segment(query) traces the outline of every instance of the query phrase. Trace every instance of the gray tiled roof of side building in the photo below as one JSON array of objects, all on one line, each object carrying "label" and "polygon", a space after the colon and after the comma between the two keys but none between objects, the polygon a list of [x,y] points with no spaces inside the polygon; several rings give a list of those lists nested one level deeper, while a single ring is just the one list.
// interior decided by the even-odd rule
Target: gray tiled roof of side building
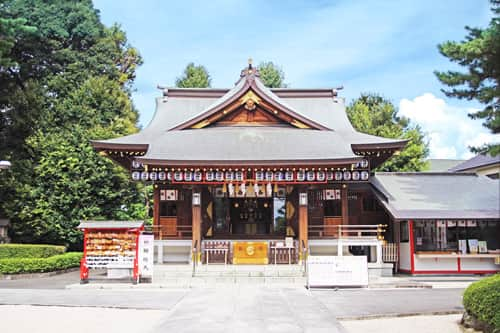
[{"label": "gray tiled roof of side building", "polygon": [[375,173],[370,181],[382,203],[395,219],[500,219],[500,184],[498,180],[493,180],[487,177],[466,173],[429,173]]},{"label": "gray tiled roof of side building", "polygon": [[500,154],[495,157],[487,154],[480,154],[476,156],[457,165],[448,170],[452,172],[464,171],[490,165],[496,164],[500,164]]}]

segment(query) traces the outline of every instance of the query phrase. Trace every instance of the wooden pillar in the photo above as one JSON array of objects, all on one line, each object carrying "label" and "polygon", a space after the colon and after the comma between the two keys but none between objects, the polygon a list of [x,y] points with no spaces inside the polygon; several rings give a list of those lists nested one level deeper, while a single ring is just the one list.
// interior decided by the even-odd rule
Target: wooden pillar
[{"label": "wooden pillar", "polygon": [[157,184],[156,186],[155,184],[153,191],[153,226],[160,226],[160,189]]},{"label": "wooden pillar", "polygon": [[196,248],[196,257],[192,258],[198,262],[199,262],[201,258],[201,222],[202,218],[201,213],[201,192],[199,188],[193,188],[192,195],[192,246],[193,252]]},{"label": "wooden pillar", "polygon": [[298,214],[299,222],[299,254],[300,252],[299,259],[300,261],[304,260],[302,251],[304,246],[308,250],[308,210],[307,189],[303,188],[299,190],[299,210]]},{"label": "wooden pillar", "polygon": [[[160,189],[158,185],[154,185],[153,188],[153,234],[155,239],[161,240],[163,236],[162,237],[162,232],[160,224]],[[163,265],[163,244],[160,242],[155,242],[155,246],[157,247],[157,257],[156,262]]]},{"label": "wooden pillar", "polygon": [[343,184],[342,187],[341,191],[342,219],[342,224],[344,225],[348,225],[349,223],[348,201],[348,189],[347,184]]}]

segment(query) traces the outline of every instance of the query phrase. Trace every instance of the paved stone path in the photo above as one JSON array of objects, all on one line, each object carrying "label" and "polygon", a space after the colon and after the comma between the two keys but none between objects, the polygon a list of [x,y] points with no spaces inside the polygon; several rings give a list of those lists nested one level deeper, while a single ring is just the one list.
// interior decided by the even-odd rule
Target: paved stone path
[{"label": "paved stone path", "polygon": [[161,311],[158,321],[143,323],[152,333],[169,332],[343,332],[337,318],[392,314],[411,314],[417,312],[445,312],[461,310],[461,289],[453,289],[355,290],[319,290],[309,291],[303,288],[292,288],[230,284],[213,288],[183,289],[152,289],[148,290],[132,289],[123,290],[71,289],[67,290],[19,289],[0,289],[0,305],[43,305],[73,307],[86,307],[132,309],[144,311]]},{"label": "paved stone path", "polygon": [[282,289],[246,286],[244,287],[229,287],[225,289],[202,289],[191,292],[175,307],[171,314],[165,317],[163,323],[156,328],[155,332],[291,332],[341,332],[341,328],[332,312],[304,289]]},{"label": "paved stone path", "polygon": [[[166,332],[321,332],[344,332],[337,319],[382,315],[455,312],[462,310],[461,301],[462,289],[343,289],[307,290],[303,287],[254,284],[221,284],[189,289],[155,289],[150,284],[148,288],[118,289],[106,289],[84,288],[96,286],[85,285],[83,289],[62,289],[67,285],[78,281],[77,271],[56,277],[17,281],[0,281],[0,307],[2,315],[16,317],[25,310],[27,317],[31,313],[47,320],[37,321],[38,327],[36,332],[55,332],[53,322],[57,317],[78,318],[80,313],[86,313],[90,324],[102,325],[98,318],[93,318],[95,313],[107,313],[121,323],[122,332],[139,332],[131,329],[136,326],[125,324],[131,320],[142,320],[141,332],[153,333]],[[34,307],[29,305],[46,305],[51,307]],[[134,313],[134,318],[130,319],[126,313]]]}]

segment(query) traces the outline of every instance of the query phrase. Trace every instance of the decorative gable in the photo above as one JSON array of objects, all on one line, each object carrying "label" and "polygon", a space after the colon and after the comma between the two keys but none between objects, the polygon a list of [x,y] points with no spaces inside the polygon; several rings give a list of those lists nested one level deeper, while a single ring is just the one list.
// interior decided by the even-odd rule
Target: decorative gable
[{"label": "decorative gable", "polygon": [[175,127],[171,130],[194,129],[205,128],[211,126],[271,126],[275,125],[292,127],[306,129],[329,130],[329,128],[315,122],[289,107],[276,95],[260,81],[258,70],[254,69],[249,63],[249,67],[243,70],[240,79],[234,88],[228,92],[215,103],[197,116]]},{"label": "decorative gable", "polygon": [[281,126],[305,128],[310,128],[310,127],[295,120],[285,113],[278,110],[264,101],[250,89],[246,94],[220,112],[215,113],[195,124],[190,128],[202,128],[212,126]]}]

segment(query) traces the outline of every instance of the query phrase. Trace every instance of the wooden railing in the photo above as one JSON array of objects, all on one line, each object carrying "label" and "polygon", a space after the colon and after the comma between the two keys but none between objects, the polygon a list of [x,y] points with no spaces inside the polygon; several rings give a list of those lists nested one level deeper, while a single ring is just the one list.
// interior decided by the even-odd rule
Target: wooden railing
[{"label": "wooden railing", "polygon": [[383,245],[382,250],[382,258],[383,262],[394,263],[398,262],[398,248],[396,243],[388,243]]},{"label": "wooden railing", "polygon": [[152,232],[157,240],[178,239],[192,239],[192,225],[177,225],[173,231],[171,226],[159,225],[154,225],[152,226],[146,226],[145,229],[147,231]]},{"label": "wooden railing", "polygon": [[309,225],[308,230],[308,234],[310,239],[319,238],[327,239],[350,238],[375,239],[383,239],[382,235],[385,231],[386,225],[379,224],[377,225],[332,225],[325,224],[321,225]]}]

